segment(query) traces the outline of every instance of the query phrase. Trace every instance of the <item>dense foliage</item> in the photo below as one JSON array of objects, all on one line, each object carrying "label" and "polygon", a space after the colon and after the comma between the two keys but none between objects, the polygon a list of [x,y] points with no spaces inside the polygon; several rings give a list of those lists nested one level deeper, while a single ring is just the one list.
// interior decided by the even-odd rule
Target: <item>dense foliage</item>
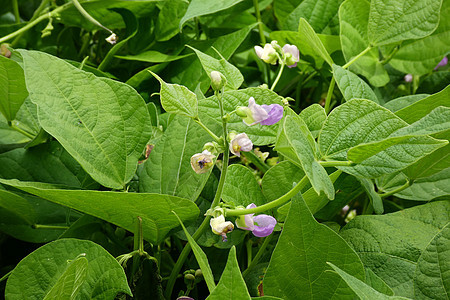
[{"label": "dense foliage", "polygon": [[450,289],[450,86],[450,73],[446,58],[450,51],[450,0],[90,0],[3,0],[0,10],[0,289],[7,299],[251,299],[449,299]]}]

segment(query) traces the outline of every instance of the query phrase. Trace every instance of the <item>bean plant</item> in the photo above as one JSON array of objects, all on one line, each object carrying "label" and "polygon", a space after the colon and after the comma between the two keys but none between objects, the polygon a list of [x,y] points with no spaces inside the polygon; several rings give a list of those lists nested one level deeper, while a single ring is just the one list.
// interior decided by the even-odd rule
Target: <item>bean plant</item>
[{"label": "bean plant", "polygon": [[0,290],[5,299],[340,299],[447,299],[450,293],[450,97],[448,55],[450,51],[450,0],[85,0],[1,0],[0,19]]}]

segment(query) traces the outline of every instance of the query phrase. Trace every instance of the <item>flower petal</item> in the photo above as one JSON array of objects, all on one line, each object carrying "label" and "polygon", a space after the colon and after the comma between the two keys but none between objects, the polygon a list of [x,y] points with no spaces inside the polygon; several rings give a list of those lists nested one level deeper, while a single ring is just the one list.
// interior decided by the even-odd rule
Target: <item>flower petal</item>
[{"label": "flower petal", "polygon": [[283,116],[283,108],[281,105],[277,104],[273,104],[269,105],[262,105],[262,108],[268,113],[268,117],[264,120],[259,123],[262,125],[272,125],[280,121]]},{"label": "flower petal", "polygon": [[257,237],[265,237],[271,234],[272,233],[277,222],[275,218],[271,216],[263,214],[261,215],[256,216],[252,219],[256,222],[253,232],[253,234]]}]

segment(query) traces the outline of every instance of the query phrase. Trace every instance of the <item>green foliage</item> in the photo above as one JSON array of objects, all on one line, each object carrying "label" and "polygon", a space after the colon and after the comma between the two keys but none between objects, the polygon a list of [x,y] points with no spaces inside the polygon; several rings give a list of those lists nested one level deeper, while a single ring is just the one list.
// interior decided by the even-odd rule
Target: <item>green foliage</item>
[{"label": "green foliage", "polygon": [[17,113],[28,94],[27,90],[25,88],[25,80],[22,68],[15,62],[0,55],[0,99],[0,111],[6,119],[7,121],[11,121],[15,119]]}]

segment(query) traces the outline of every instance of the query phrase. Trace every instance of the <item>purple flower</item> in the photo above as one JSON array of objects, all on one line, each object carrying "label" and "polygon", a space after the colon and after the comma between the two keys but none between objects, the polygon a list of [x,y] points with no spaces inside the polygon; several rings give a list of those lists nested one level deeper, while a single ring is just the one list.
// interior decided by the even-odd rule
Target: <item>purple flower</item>
[{"label": "purple flower", "polygon": [[413,78],[413,75],[411,74],[406,74],[404,77],[404,81],[407,82],[412,82]]},{"label": "purple flower", "polygon": [[296,67],[299,60],[299,50],[295,45],[285,44],[282,49],[284,51],[285,55],[285,57],[286,65],[290,68]]},{"label": "purple flower", "polygon": [[436,70],[440,67],[447,65],[448,61],[448,58],[445,56],[438,64],[434,69],[435,70]]},{"label": "purple flower", "polygon": [[253,146],[252,142],[245,133],[242,133],[232,136],[232,138],[229,145],[229,150],[235,155],[239,157],[240,157],[240,151],[248,152],[252,150]]},{"label": "purple flower", "polygon": [[[272,233],[277,222],[275,218],[271,216],[263,214],[254,217],[254,214],[246,214],[248,215],[240,216],[236,221],[236,226],[241,229],[246,230],[252,231],[253,234],[257,237],[266,237]],[[253,202],[246,207],[247,209],[256,208],[256,206]]]},{"label": "purple flower", "polygon": [[250,97],[248,107],[238,107],[236,110],[237,115],[241,117],[246,125],[251,126],[259,123],[262,125],[272,125],[278,122],[283,116],[283,108],[280,104],[262,105],[258,105],[253,97]]}]

